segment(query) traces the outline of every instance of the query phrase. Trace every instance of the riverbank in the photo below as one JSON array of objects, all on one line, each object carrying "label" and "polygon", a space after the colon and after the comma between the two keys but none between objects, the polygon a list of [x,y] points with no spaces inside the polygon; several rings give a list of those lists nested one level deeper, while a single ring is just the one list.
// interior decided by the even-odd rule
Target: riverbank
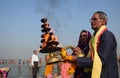
[{"label": "riverbank", "polygon": [[[32,73],[31,69],[27,63],[26,64],[22,64],[20,71],[18,68],[18,64],[0,64],[0,67],[7,66],[11,68],[11,69],[8,75],[8,78],[32,78]],[[40,68],[38,72],[38,78],[43,78],[44,71],[45,69],[45,65],[43,64]],[[120,75],[120,67],[119,69],[119,77]]]}]

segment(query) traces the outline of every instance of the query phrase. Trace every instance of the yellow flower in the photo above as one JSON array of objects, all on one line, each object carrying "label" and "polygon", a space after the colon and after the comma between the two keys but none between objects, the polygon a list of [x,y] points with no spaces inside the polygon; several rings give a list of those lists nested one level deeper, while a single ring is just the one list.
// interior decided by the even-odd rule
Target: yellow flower
[{"label": "yellow flower", "polygon": [[61,57],[64,58],[67,56],[67,53],[65,49],[63,48],[62,47],[61,53]]}]

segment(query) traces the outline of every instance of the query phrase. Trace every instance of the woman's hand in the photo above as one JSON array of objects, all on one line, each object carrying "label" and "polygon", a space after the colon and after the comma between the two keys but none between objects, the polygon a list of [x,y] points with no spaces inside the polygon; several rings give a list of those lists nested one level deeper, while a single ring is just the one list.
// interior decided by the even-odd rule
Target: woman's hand
[{"label": "woman's hand", "polygon": [[76,47],[72,49],[72,50],[75,55],[78,55],[84,52],[78,47]]}]

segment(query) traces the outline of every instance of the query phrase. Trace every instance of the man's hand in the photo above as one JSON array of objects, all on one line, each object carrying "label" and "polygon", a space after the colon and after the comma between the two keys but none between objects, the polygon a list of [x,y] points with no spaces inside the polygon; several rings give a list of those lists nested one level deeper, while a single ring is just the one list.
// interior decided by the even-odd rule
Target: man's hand
[{"label": "man's hand", "polygon": [[77,56],[73,55],[69,55],[65,57],[64,60],[64,61],[68,61],[75,62],[77,60]]}]

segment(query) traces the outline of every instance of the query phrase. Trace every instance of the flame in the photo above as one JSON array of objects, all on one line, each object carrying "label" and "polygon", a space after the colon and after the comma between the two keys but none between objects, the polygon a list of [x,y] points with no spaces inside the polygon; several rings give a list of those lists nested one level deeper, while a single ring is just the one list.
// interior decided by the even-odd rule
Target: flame
[{"label": "flame", "polygon": [[41,35],[42,41],[41,39],[41,43],[42,43],[40,47],[41,49],[49,47],[50,48],[56,47],[59,43],[58,42],[58,38],[54,35],[53,30],[51,30],[49,23],[48,23],[46,18],[41,19],[42,21],[41,22],[43,23],[41,27],[42,29],[43,35]]}]

